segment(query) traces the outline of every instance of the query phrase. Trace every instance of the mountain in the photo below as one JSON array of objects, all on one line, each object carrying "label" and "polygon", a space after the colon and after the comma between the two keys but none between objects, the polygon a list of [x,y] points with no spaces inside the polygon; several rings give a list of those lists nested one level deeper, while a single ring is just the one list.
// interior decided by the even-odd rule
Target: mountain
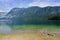
[{"label": "mountain", "polygon": [[50,6],[42,8],[41,7],[33,6],[35,7],[23,8],[13,8],[7,15],[6,14],[7,18],[11,18],[11,19],[14,25],[15,24],[43,24],[47,23],[48,25],[48,23],[53,24],[54,23],[55,25],[55,21],[53,20],[49,20],[49,18],[51,18],[55,16],[60,14],[60,6],[50,7]]},{"label": "mountain", "polygon": [[5,16],[7,12],[0,12],[0,18],[4,17]]}]

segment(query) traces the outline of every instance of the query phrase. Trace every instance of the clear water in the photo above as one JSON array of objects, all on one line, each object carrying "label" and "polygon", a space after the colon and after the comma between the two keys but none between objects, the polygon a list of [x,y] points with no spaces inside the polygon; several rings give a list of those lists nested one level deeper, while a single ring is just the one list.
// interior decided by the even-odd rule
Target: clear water
[{"label": "clear water", "polygon": [[[4,20],[0,20],[0,34],[4,34],[11,33],[15,30],[30,30],[28,29],[32,30],[41,29],[47,29],[45,28],[52,30],[50,29],[56,30],[54,29],[58,30],[56,29],[60,30],[60,25],[54,25],[42,24],[22,24],[18,25],[20,24],[16,25],[9,25],[10,23],[10,21]],[[8,23],[7,24],[7,22],[8,22]]]}]

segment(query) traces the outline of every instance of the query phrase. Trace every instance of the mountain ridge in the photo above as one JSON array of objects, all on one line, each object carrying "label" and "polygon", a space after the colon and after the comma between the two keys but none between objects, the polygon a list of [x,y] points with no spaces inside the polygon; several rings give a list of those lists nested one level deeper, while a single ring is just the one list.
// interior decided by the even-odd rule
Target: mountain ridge
[{"label": "mountain ridge", "polygon": [[12,24],[57,24],[56,21],[57,20],[50,20],[48,19],[52,18],[57,15],[60,15],[60,7],[43,7],[45,8],[37,7],[30,7],[28,8],[14,8],[9,12],[8,13],[6,16],[6,19],[8,19],[12,21]]}]

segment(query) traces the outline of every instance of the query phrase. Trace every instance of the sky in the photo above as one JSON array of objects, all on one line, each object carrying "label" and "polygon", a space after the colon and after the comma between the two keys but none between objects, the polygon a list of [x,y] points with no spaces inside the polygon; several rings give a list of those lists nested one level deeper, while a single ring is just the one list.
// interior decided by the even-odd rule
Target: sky
[{"label": "sky", "polygon": [[16,7],[17,8],[25,8],[33,6],[45,7],[48,6],[60,6],[60,0],[0,0],[0,11],[7,11],[11,10],[11,9]]}]

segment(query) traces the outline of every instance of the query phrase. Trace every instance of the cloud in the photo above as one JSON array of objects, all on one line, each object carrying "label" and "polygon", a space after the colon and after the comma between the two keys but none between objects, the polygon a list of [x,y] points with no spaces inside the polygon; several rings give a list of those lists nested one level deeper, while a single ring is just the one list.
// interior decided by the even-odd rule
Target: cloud
[{"label": "cloud", "polygon": [[60,6],[60,1],[56,0],[36,0],[36,1],[29,4],[29,6],[38,6],[42,7],[51,6]]},{"label": "cloud", "polygon": [[4,11],[8,11],[15,7],[21,7],[19,8],[26,7],[37,6],[41,7],[52,6],[60,6],[60,0],[0,0],[0,10]]},{"label": "cloud", "polygon": [[6,11],[0,10],[0,12],[4,12]]},{"label": "cloud", "polygon": [[1,9],[6,10],[16,7],[27,7],[29,3],[33,2],[35,0],[29,0],[31,1],[27,0],[0,0],[0,11]]},{"label": "cloud", "polygon": [[23,1],[21,0],[0,0],[0,10],[3,11],[8,11],[13,8],[16,7],[22,7],[23,5]]}]

